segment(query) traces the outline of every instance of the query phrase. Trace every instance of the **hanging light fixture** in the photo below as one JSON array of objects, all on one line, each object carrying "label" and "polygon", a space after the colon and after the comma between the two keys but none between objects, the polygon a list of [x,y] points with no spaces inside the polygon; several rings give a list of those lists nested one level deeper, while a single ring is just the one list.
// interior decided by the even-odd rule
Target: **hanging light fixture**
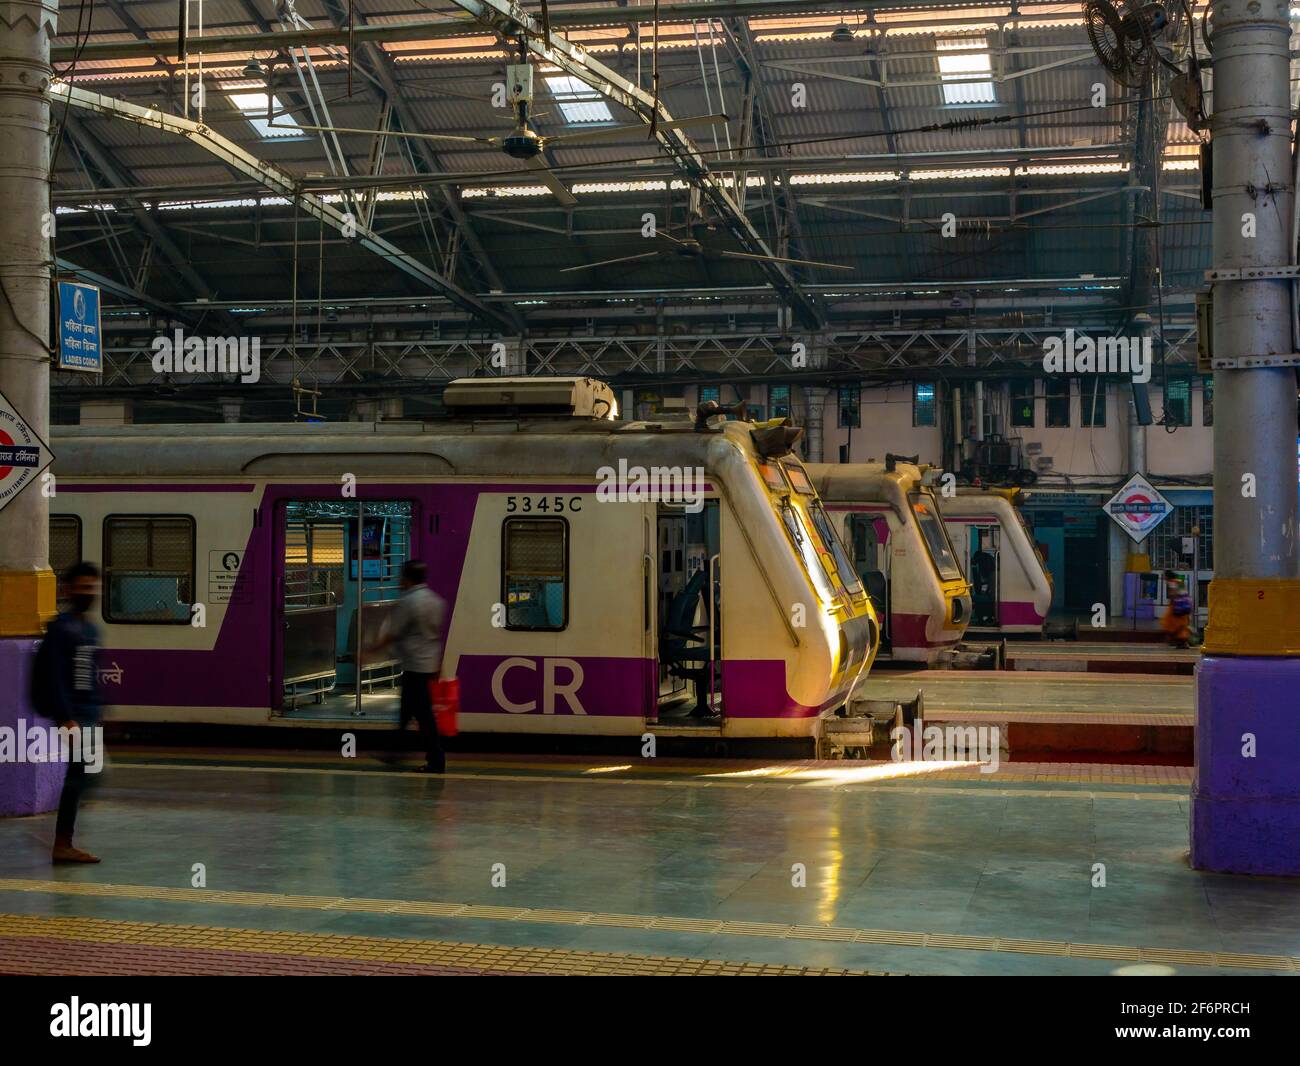
[{"label": "hanging light fixture", "polygon": [[836,43],[851,43],[856,39],[853,30],[846,23],[842,22],[831,32],[830,39]]},{"label": "hanging light fixture", "polygon": [[265,67],[255,56],[249,58],[242,71],[243,76],[248,79],[261,81],[265,80],[267,72]]}]

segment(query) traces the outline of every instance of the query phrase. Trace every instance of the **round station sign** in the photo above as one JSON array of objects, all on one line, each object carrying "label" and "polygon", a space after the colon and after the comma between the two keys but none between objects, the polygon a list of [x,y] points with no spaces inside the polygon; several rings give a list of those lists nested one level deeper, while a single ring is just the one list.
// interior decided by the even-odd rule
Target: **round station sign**
[{"label": "round station sign", "polygon": [[1136,542],[1141,543],[1172,511],[1171,503],[1141,475],[1135,474],[1116,495],[1104,505],[1104,509],[1117,524]]}]

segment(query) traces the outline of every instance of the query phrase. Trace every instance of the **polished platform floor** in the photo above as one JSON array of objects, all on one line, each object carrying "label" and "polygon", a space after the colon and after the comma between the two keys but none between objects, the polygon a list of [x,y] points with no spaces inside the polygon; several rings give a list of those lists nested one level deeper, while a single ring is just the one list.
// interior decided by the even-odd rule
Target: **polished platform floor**
[{"label": "polished platform floor", "polygon": [[455,756],[445,779],[409,774],[371,758],[342,759],[325,753],[128,751],[119,754],[85,804],[77,842],[104,855],[99,866],[51,868],[46,860],[52,815],[0,820],[0,973],[811,973],[1109,974],[1139,964],[1187,974],[1300,973],[1300,884],[1286,880],[1201,874],[1187,867],[1187,767],[1009,763],[993,774],[944,765]]},{"label": "polished platform floor", "polygon": [[1194,718],[1195,680],[1191,677],[1033,671],[874,670],[855,692],[859,698],[909,700],[922,692],[926,717],[933,720],[1079,722],[1139,724],[1192,725]]}]

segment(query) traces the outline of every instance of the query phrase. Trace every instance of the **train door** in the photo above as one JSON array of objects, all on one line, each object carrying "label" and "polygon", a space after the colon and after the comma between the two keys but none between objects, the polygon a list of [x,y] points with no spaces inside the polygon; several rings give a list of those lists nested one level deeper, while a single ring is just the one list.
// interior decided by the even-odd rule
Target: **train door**
[{"label": "train door", "polygon": [[720,515],[718,500],[708,500],[696,514],[670,504],[658,504],[656,516],[656,592],[658,683],[658,721],[682,724],[716,725],[723,713],[722,674]]},{"label": "train door", "polygon": [[366,649],[377,641],[399,597],[401,568],[411,556],[413,505],[407,501],[288,500],[282,512],[284,550],[277,623],[280,640],[281,708],[297,717],[397,717],[399,666],[390,649],[372,656]]},{"label": "train door", "polygon": [[995,525],[973,525],[969,529],[967,576],[972,586],[972,616],[971,623],[972,627],[995,628],[1000,624],[999,606],[1001,598],[1001,585],[1000,528]]},{"label": "train door", "polygon": [[888,564],[888,553],[880,543],[874,516],[870,514],[849,514],[848,519],[848,535],[847,540],[852,552],[855,570],[863,586],[867,591],[883,628],[884,639],[888,641],[892,631],[889,610],[890,591],[886,568]]}]

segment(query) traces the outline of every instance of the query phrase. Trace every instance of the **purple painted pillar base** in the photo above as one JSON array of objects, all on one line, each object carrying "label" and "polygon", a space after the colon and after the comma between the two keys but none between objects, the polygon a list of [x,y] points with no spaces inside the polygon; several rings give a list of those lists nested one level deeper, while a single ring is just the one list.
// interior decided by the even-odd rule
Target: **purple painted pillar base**
[{"label": "purple painted pillar base", "polygon": [[[61,762],[37,763],[6,761],[0,761],[0,816],[27,815],[53,810],[57,807],[66,766]],[[0,638],[0,728],[17,731],[19,721],[24,720],[29,728],[38,725],[48,728],[49,722],[39,718],[30,708],[28,699],[30,667],[38,641],[32,638]]]},{"label": "purple painted pillar base", "polygon": [[[1300,659],[1205,657],[1198,667],[1196,683],[1196,764],[1191,807],[1191,862],[1196,869],[1243,873],[1300,876]],[[1254,755],[1248,754],[1252,736]]]}]

